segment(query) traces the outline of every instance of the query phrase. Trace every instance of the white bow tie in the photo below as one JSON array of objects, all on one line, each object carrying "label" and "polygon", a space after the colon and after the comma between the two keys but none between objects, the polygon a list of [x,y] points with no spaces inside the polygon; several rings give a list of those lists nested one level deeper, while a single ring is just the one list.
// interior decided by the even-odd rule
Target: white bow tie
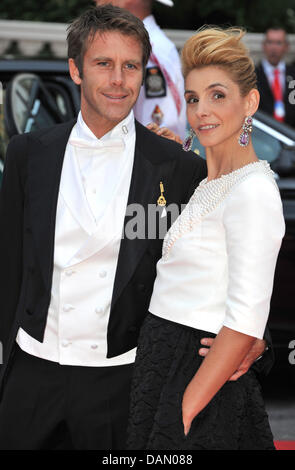
[{"label": "white bow tie", "polygon": [[79,138],[70,138],[69,143],[74,146],[80,148],[84,148],[96,150],[100,150],[104,152],[107,151],[116,151],[118,152],[124,150],[125,146],[123,139],[111,139],[104,142],[98,141],[100,140],[94,141],[96,140],[90,141]]}]

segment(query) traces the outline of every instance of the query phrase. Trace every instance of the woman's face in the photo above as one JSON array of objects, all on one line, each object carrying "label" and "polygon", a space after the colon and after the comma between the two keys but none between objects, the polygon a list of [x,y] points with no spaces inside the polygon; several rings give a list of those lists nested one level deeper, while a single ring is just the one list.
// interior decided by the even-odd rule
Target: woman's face
[{"label": "woman's face", "polygon": [[187,115],[190,125],[194,130],[201,144],[205,147],[213,147],[225,142],[238,144],[238,137],[241,132],[242,125],[249,109],[247,97],[241,97],[238,85],[232,80],[227,72],[216,66],[205,66],[205,67],[192,70],[187,76],[185,90],[185,97],[187,105]]}]

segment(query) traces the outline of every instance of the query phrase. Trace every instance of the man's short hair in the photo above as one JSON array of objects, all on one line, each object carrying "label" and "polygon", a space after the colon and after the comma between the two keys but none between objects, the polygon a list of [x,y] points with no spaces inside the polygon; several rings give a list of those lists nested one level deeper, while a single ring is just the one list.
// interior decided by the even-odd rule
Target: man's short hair
[{"label": "man's short hair", "polygon": [[78,69],[81,79],[83,72],[83,58],[88,45],[93,39],[96,33],[114,32],[118,32],[123,35],[136,37],[140,44],[141,42],[143,55],[142,61],[144,69],[148,61],[151,51],[151,46],[148,33],[145,28],[142,21],[126,10],[108,4],[100,6],[94,7],[89,9],[71,23],[67,30],[68,58],[73,58]]}]

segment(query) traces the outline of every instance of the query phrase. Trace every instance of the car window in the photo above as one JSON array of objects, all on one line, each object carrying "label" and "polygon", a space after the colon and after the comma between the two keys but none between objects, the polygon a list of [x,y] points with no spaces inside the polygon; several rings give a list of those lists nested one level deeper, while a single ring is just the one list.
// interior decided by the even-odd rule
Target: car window
[{"label": "car window", "polygon": [[6,96],[4,105],[5,121],[6,130],[9,136],[33,131],[41,128],[45,128],[57,123],[65,122],[73,116],[73,112],[71,112],[69,99],[67,94],[63,89],[61,84],[55,83],[45,83],[38,75],[27,73],[22,73],[16,75],[9,83],[6,89]]},{"label": "car window", "polygon": [[[36,66],[35,62],[26,62],[20,65],[17,61],[11,65],[3,63],[7,67],[2,74],[3,85],[3,100],[0,109],[0,160],[4,160],[9,139],[16,134],[33,131],[71,120],[78,114],[80,107],[80,92],[79,88],[71,79],[68,73],[67,66],[63,68],[63,63],[59,62],[37,62],[36,74],[30,72],[30,68],[34,72]],[[29,71],[24,72],[20,71],[22,68]]]},{"label": "car window", "polygon": [[[263,130],[260,129],[253,125],[252,140],[255,151],[259,159],[266,160],[270,162],[274,161],[278,157],[281,150],[281,145],[280,141],[276,138],[270,135]],[[194,143],[193,150],[197,152],[201,157],[205,158],[205,150],[196,137]]]},{"label": "car window", "polygon": [[279,141],[275,138],[262,130],[257,128],[258,127],[253,126],[252,139],[253,145],[257,156],[261,159],[266,160],[270,162],[274,161],[278,157],[281,150],[281,145]]}]

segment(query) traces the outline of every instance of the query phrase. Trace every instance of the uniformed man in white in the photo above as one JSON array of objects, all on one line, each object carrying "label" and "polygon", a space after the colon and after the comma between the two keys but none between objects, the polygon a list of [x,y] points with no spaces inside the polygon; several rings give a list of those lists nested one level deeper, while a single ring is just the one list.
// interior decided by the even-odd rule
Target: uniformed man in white
[{"label": "uniformed man in white", "polygon": [[[152,8],[153,0],[94,0],[97,5],[109,3],[126,9],[142,20],[149,34],[152,47],[152,53],[146,68],[146,77],[136,104],[134,110],[135,116],[138,121],[145,125],[149,123],[154,122],[160,126],[166,126],[183,139],[185,135],[186,119],[184,93],[184,82],[181,69],[181,65],[178,51],[173,43],[165,34],[162,29],[158,26],[152,13]],[[173,0],[157,0],[157,1],[170,7],[173,7]]]}]

